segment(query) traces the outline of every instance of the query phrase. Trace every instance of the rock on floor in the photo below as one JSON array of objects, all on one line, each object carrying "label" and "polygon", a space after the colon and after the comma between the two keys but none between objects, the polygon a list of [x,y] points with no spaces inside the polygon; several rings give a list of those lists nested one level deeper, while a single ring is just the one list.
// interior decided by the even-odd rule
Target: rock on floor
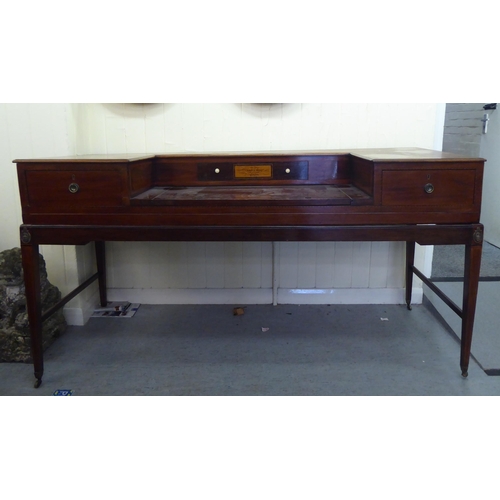
[{"label": "rock on floor", "polygon": [[[0,362],[31,362],[29,324],[26,309],[26,300],[20,247],[0,252]],[[43,350],[48,347],[66,330],[66,323],[61,309],[48,318],[43,324]],[[61,297],[60,291],[48,281],[45,262],[40,254],[41,295],[43,312],[58,302]]]}]

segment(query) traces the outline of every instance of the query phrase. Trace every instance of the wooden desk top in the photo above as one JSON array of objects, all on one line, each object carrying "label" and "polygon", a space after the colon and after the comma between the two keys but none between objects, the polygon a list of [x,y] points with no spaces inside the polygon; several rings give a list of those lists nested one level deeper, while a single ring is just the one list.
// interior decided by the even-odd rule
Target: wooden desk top
[{"label": "wooden desk top", "polygon": [[147,154],[90,154],[32,159],[15,159],[13,163],[42,162],[111,162],[131,162],[156,158],[209,157],[250,156],[289,156],[350,155],[373,161],[427,161],[442,160],[457,161],[484,160],[480,158],[469,158],[452,153],[420,148],[364,148],[362,149],[334,150],[300,150],[278,151],[273,150],[267,151],[250,151],[244,152],[234,151],[212,152],[194,152]]}]

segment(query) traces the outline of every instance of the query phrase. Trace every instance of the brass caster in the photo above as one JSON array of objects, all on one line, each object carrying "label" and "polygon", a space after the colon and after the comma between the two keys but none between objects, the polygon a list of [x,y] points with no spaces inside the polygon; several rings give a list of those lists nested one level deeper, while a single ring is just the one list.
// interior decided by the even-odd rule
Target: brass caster
[{"label": "brass caster", "polygon": [[42,379],[40,378],[41,379],[37,379],[34,385],[35,390],[36,389],[40,387],[42,383]]},{"label": "brass caster", "polygon": [[468,374],[468,371],[467,370],[463,370],[462,372],[462,376],[463,378],[467,378]]}]

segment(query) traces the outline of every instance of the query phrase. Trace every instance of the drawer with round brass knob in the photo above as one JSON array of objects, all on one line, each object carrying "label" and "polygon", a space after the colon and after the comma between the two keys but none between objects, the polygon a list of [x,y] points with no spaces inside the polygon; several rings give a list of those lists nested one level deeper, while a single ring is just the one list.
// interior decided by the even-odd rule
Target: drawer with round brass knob
[{"label": "drawer with round brass knob", "polygon": [[438,205],[444,208],[456,208],[474,204],[475,180],[475,171],[463,169],[437,170],[386,170],[382,171],[382,206],[398,206],[429,207]]},{"label": "drawer with round brass knob", "polygon": [[33,170],[26,173],[30,207],[51,211],[56,208],[65,210],[76,211],[90,207],[107,207],[123,205],[123,178],[117,170],[77,170],[71,171]]}]

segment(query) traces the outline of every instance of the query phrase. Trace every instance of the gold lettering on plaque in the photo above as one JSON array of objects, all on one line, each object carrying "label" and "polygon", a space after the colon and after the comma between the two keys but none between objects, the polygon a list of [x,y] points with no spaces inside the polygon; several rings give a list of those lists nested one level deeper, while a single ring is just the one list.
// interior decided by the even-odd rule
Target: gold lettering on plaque
[{"label": "gold lettering on plaque", "polygon": [[272,164],[260,164],[258,165],[234,165],[234,178],[272,178]]}]

